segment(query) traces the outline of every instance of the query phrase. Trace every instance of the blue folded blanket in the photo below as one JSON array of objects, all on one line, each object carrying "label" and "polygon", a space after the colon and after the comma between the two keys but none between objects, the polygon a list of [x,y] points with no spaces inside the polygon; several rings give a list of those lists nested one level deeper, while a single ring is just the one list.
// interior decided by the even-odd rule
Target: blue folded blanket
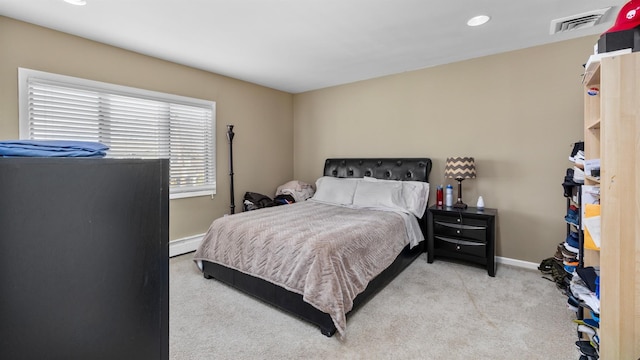
[{"label": "blue folded blanket", "polygon": [[5,141],[0,141],[0,157],[104,157],[109,147],[99,142],[73,141],[65,140],[9,140]]}]

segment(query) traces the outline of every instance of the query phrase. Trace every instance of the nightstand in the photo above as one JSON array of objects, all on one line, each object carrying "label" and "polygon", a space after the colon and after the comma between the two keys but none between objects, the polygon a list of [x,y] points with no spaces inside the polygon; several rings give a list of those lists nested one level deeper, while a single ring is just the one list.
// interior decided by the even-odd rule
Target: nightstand
[{"label": "nightstand", "polygon": [[434,205],[428,209],[428,219],[427,256],[428,262],[433,263],[435,255],[458,259],[486,265],[489,276],[495,276],[496,269],[495,256],[495,219],[497,215],[497,210],[488,208],[481,210],[471,206],[466,209],[458,209],[450,207],[439,207]]}]

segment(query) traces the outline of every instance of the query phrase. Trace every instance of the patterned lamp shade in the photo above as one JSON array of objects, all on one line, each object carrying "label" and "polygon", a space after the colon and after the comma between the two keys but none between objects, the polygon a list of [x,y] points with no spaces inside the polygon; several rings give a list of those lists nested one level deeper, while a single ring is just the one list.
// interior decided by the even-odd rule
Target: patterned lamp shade
[{"label": "patterned lamp shade", "polygon": [[476,176],[475,162],[473,157],[450,157],[452,158],[447,158],[445,168],[445,177],[456,179],[458,182],[458,195],[457,202],[452,206],[455,208],[466,209],[467,205],[462,200],[462,188],[461,183],[464,179],[475,178]]},{"label": "patterned lamp shade", "polygon": [[446,159],[445,171],[444,174],[446,178],[461,179],[476,178],[476,172],[474,158],[472,157],[451,157]]}]

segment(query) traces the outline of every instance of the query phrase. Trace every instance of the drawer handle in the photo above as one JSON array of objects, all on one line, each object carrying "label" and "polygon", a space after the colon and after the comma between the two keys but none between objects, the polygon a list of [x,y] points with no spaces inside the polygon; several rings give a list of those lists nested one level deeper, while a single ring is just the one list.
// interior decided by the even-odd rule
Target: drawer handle
[{"label": "drawer handle", "polygon": [[458,246],[484,246],[487,244],[484,242],[470,241],[459,239],[450,238],[441,236],[434,236],[435,239],[453,244],[455,244]]},{"label": "drawer handle", "polygon": [[460,250],[462,248],[458,245],[456,245],[456,250]]},{"label": "drawer handle", "polygon": [[456,231],[458,235],[459,234],[462,232],[459,230]]},{"label": "drawer handle", "polygon": [[487,227],[483,226],[475,226],[471,225],[461,224],[448,223],[440,221],[435,221],[435,224],[446,227],[458,229],[477,230],[486,230]]}]

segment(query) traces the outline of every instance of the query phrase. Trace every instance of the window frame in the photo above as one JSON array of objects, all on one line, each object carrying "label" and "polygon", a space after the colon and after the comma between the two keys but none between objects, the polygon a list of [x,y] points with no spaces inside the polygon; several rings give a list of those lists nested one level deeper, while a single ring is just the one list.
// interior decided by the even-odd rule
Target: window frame
[{"label": "window frame", "polygon": [[[215,195],[217,188],[216,139],[216,101],[193,98],[143,89],[63,75],[24,68],[18,68],[19,114],[19,139],[30,139],[30,131],[29,87],[28,80],[32,78],[71,88],[102,92],[112,95],[126,96],[172,104],[191,106],[211,110],[211,139],[212,143],[207,153],[209,158],[205,157],[206,161],[212,162],[211,169],[213,173],[211,183],[197,186],[170,186],[170,199],[174,199],[200,196]],[[171,148],[168,143],[166,152],[170,153]],[[168,118],[169,130],[171,126],[171,118]],[[107,157],[111,157],[107,151]],[[207,172],[205,165],[205,173]]]}]

